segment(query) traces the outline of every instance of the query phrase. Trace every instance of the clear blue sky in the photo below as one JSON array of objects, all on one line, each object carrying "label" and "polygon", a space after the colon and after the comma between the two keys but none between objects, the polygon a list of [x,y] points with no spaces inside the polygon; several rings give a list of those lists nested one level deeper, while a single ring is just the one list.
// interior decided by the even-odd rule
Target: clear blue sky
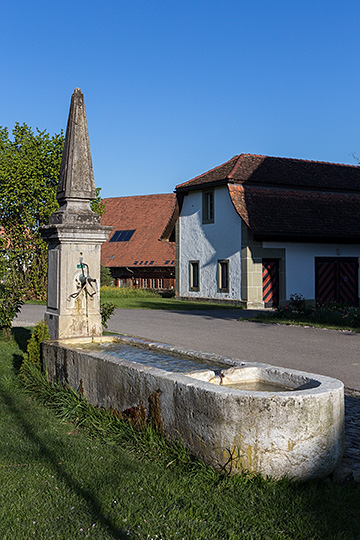
[{"label": "clear blue sky", "polygon": [[360,0],[252,0],[248,1],[236,0],[70,0],[4,0],[1,4],[0,33],[1,54],[0,75],[1,87],[0,124],[12,129],[16,121],[54,133],[66,128],[70,100],[74,87],[81,87],[85,98],[96,185],[102,188],[102,197],[171,192],[175,186],[243,152],[354,164],[352,153],[360,154],[360,72],[358,58],[360,42]]}]

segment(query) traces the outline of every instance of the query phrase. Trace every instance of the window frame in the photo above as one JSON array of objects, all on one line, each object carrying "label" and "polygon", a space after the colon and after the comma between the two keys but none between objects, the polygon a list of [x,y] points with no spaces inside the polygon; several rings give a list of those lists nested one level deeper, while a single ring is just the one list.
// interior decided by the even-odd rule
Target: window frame
[{"label": "window frame", "polygon": [[[198,260],[190,260],[189,263],[189,290],[192,291],[198,292],[200,289],[200,261]],[[197,268],[197,273],[195,276],[194,272],[194,268]],[[197,280],[194,280],[194,277],[197,277]]]},{"label": "window frame", "polygon": [[[229,259],[219,259],[218,262],[217,268],[218,274],[218,292],[223,293],[228,293],[230,290],[230,263]],[[226,277],[226,282],[224,285],[223,280],[223,275],[224,277],[223,271],[225,267]]]},{"label": "window frame", "polygon": [[202,192],[202,224],[209,224],[214,223],[215,212],[214,209],[214,189],[209,189]]}]

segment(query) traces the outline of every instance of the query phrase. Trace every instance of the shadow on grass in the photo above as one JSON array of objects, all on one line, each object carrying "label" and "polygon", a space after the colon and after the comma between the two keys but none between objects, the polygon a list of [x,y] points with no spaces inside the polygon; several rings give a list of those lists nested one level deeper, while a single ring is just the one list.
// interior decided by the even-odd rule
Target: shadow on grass
[{"label": "shadow on grass", "polygon": [[[19,348],[23,352],[25,352],[27,348],[27,343],[31,336],[31,329],[24,327],[14,327],[12,330],[12,335]],[[13,366],[16,373],[18,373],[22,363],[23,359],[22,355],[14,354],[13,357]]]},{"label": "shadow on grass", "polygon": [[30,328],[22,327],[14,327],[12,330],[12,334],[18,346],[21,350],[21,351],[25,352],[27,348],[27,343],[30,338],[32,333]]},{"label": "shadow on grass", "polygon": [[72,477],[65,470],[61,465],[59,457],[50,449],[50,445],[37,435],[26,416],[27,412],[22,410],[21,406],[7,390],[1,389],[1,399],[4,405],[8,408],[9,414],[13,416],[23,429],[27,436],[35,445],[41,449],[41,454],[46,462],[52,467],[63,481],[79,496],[86,500],[89,510],[93,516],[95,522],[98,521],[112,534],[114,539],[119,540],[131,540],[131,536],[119,529],[114,520],[104,514],[101,508],[101,504],[94,495],[91,494],[85,489]]},{"label": "shadow on grass", "polygon": [[[244,316],[244,309],[235,306],[231,306],[208,305],[204,306],[199,303],[183,304],[179,301],[179,303],[175,305],[173,303],[170,305],[144,300],[145,301],[137,301],[133,304],[129,302],[123,305],[119,303],[116,304],[116,309],[123,310],[154,311],[164,311],[193,316],[200,316],[209,318],[224,319],[238,319]],[[155,316],[149,314],[150,317]]]}]

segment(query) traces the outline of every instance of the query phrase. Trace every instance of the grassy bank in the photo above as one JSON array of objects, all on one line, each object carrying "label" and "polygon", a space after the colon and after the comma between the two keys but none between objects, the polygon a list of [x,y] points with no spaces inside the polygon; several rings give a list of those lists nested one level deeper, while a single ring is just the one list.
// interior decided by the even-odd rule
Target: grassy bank
[{"label": "grassy bank", "polygon": [[360,486],[356,484],[336,485],[329,480],[300,484],[267,480],[256,477],[222,477],[212,469],[192,460],[180,445],[172,446],[150,429],[139,432],[113,415],[91,407],[76,392],[57,387],[50,389],[43,379],[36,375],[28,378],[27,383],[33,390],[26,390],[20,384],[16,373],[21,361],[28,330],[19,327],[15,331],[16,340],[11,343],[0,341],[0,422],[2,437],[0,449],[0,539],[7,540],[36,538],[41,540],[90,538],[99,539],[227,540],[250,539],[355,540],[360,534]]},{"label": "grassy bank", "polygon": [[[145,309],[168,310],[182,310],[223,309],[234,309],[235,306],[228,304],[180,300],[173,297],[164,297],[159,293],[155,291],[140,289],[112,287],[101,287],[101,302],[112,302],[117,308],[130,309]],[[238,304],[235,309],[243,309]]]}]

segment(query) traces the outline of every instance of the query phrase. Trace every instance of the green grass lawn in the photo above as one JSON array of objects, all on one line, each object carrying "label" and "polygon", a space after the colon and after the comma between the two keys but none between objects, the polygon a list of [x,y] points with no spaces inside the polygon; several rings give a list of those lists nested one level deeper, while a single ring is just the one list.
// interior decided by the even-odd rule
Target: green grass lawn
[{"label": "green grass lawn", "polygon": [[130,309],[146,309],[169,310],[182,310],[223,309],[242,309],[242,305],[232,305],[221,303],[215,303],[209,302],[181,300],[174,298],[163,298],[160,294],[155,291],[140,289],[127,288],[107,287],[101,287],[101,302],[112,302],[117,308]]},{"label": "green grass lawn", "polygon": [[[139,432],[123,427],[112,416],[90,406],[76,393],[57,388],[50,391],[47,387],[31,393],[21,386],[17,374],[29,329],[16,328],[14,342],[0,341],[0,424],[1,434],[0,457],[0,540],[52,539],[69,540],[84,538],[105,539],[222,540],[255,539],[354,540],[360,537],[360,488],[358,484],[336,485],[329,480],[300,484],[283,481],[277,482],[256,477],[224,477],[199,462],[193,462],[182,448],[173,447],[151,431]],[[46,395],[47,407],[38,399],[40,394]]]}]

